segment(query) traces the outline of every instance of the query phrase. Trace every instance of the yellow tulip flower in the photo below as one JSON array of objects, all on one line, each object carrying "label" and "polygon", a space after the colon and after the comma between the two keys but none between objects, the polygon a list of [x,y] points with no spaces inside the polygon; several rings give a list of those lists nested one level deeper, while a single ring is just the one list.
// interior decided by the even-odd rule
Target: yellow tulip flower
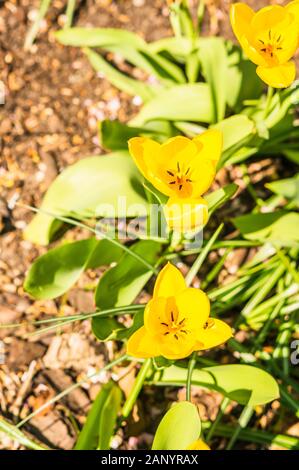
[{"label": "yellow tulip flower", "polygon": [[223,321],[209,318],[210,310],[210,303],[208,297],[202,290],[187,287],[183,275],[176,267],[169,263],[160,272],[156,281],[152,300],[147,304],[144,314],[144,325],[135,332],[129,339],[127,345],[127,353],[132,356],[142,358],[148,358],[160,356],[170,359],[179,359],[189,356],[193,351],[209,349],[217,346],[228,340],[232,335],[232,329]]},{"label": "yellow tulip flower", "polygon": [[298,46],[298,27],[299,19],[298,2],[293,2],[286,7],[276,5],[264,7],[255,13],[249,6],[243,3],[236,3],[231,6],[230,17],[233,30],[241,46],[248,57],[257,67],[256,71],[258,75],[266,84],[275,88],[283,88],[287,87],[294,81],[296,74],[295,63],[291,59],[294,55]]},{"label": "yellow tulip flower", "polygon": [[129,140],[129,151],[143,176],[158,190],[169,198],[165,211],[166,218],[170,227],[182,231],[188,231],[206,223],[208,215],[206,202],[201,196],[210,188],[216,173],[216,165],[221,155],[222,147],[222,133],[217,130],[209,130],[192,139],[182,136],[172,138],[161,144],[149,138],[143,137],[136,137]]},{"label": "yellow tulip flower", "polygon": [[211,450],[210,448],[203,440],[199,439],[197,440],[187,447],[187,450]]}]

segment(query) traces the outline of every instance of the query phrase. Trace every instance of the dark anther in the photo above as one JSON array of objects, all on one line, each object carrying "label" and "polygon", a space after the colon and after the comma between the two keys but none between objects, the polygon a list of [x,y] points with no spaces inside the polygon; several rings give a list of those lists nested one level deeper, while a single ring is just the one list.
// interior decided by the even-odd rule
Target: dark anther
[{"label": "dark anther", "polygon": [[282,47],[277,47],[277,50],[282,50]]},{"label": "dark anther", "polygon": [[172,310],[171,312],[171,319],[173,323],[174,321],[174,316]]},{"label": "dark anther", "polygon": [[180,330],[181,332],[187,334],[187,331],[185,330]]},{"label": "dark anther", "polygon": [[174,173],[168,170],[167,169],[167,173],[172,176],[174,176]]},{"label": "dark anther", "polygon": [[179,190],[183,189],[182,188],[182,184],[179,185]]},{"label": "dark anther", "polygon": [[185,320],[185,318],[183,318],[179,323],[180,326]]},{"label": "dark anther", "polygon": [[179,339],[176,333],[174,336],[177,340]]},{"label": "dark anther", "polygon": [[207,321],[206,323],[205,323],[203,328],[205,329],[208,328],[209,324]]},{"label": "dark anther", "polygon": [[261,50],[262,52],[266,52],[266,48],[262,48]]},{"label": "dark anther", "polygon": [[180,171],[180,165],[178,161],[177,163],[177,169],[179,173]]},{"label": "dark anther", "polygon": [[279,42],[281,38],[281,34],[280,34],[277,39],[277,42]]},{"label": "dark anther", "polygon": [[188,178],[187,177],[186,182],[192,182],[192,180]]},{"label": "dark anther", "polygon": [[189,172],[190,170],[190,166],[185,173],[186,176]]},{"label": "dark anther", "polygon": [[265,44],[263,40],[259,39],[259,41],[263,44]]},{"label": "dark anther", "polygon": [[160,322],[162,323],[160,324],[168,327],[168,324],[164,322]]},{"label": "dark anther", "polygon": [[164,335],[168,335],[169,333],[170,332],[165,332]]},{"label": "dark anther", "polygon": [[172,181],[168,184],[175,184],[176,182],[177,181]]},{"label": "dark anther", "polygon": [[270,28],[269,33],[269,38],[271,41],[271,37],[272,33]]}]

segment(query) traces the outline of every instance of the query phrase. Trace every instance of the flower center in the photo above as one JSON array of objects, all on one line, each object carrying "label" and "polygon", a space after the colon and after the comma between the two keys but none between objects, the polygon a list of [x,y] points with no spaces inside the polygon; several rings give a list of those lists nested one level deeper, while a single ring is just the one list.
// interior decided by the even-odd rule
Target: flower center
[{"label": "flower center", "polygon": [[263,54],[267,56],[267,58],[274,59],[277,53],[277,51],[282,50],[282,36],[280,33],[278,36],[272,33],[271,28],[268,33],[268,36],[266,40],[262,39],[259,39],[260,44],[261,42],[260,50]]},{"label": "flower center", "polygon": [[185,170],[182,169],[179,162],[177,162],[177,166],[175,170],[169,169],[171,170],[167,170],[167,172],[169,179],[168,184],[172,186],[180,192],[187,188],[185,187],[191,183],[192,183],[192,181],[190,177],[190,167]]},{"label": "flower center", "polygon": [[185,326],[186,318],[183,318],[183,319],[179,321],[175,319],[173,310],[170,313],[170,318],[168,322],[161,322],[161,326],[162,324],[166,329],[166,331],[162,334],[165,336],[172,334],[176,340],[179,340],[180,335],[185,335],[189,333],[189,331],[185,329]]}]

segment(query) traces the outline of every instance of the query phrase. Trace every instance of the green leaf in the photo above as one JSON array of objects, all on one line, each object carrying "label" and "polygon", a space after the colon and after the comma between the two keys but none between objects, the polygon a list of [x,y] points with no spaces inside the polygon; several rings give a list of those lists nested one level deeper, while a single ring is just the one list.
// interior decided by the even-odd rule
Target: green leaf
[{"label": "green leaf", "polygon": [[203,198],[207,201],[209,213],[210,215],[222,205],[226,202],[231,199],[238,189],[238,185],[234,184],[236,183],[232,183],[228,185],[211,193],[208,194]]},{"label": "green leaf", "polygon": [[[132,303],[152,275],[152,271],[148,269],[137,260],[125,252],[118,264],[114,267],[108,270],[100,279],[95,294],[95,298],[96,304],[99,309],[108,309],[106,308],[128,305]],[[132,251],[143,257],[144,260],[153,265],[157,262],[161,248],[161,244],[157,242],[148,240],[143,240],[137,242],[130,247]],[[99,318],[95,318],[94,322],[101,321]]]},{"label": "green leaf", "polygon": [[237,217],[233,219],[233,223],[243,236],[257,239],[261,237],[266,237],[270,233],[272,224],[286,213],[283,211],[276,211],[278,212],[266,213],[259,213],[247,214],[243,216]]},{"label": "green leaf", "polygon": [[276,244],[279,246],[296,246],[299,241],[298,225],[299,223],[299,214],[292,212],[287,213],[284,211],[277,211],[277,212],[261,214],[252,214],[246,215],[233,219],[233,223],[240,231],[245,238],[252,240],[266,240]]},{"label": "green leaf", "polygon": [[242,147],[246,141],[253,137],[255,131],[255,127],[254,122],[244,115],[234,115],[216,124],[212,128],[220,130],[223,134],[223,153],[221,158],[218,164],[218,168],[221,168],[226,162],[228,158],[231,158],[234,153]]},{"label": "green leaf", "polygon": [[185,61],[191,53],[194,47],[194,42],[188,38],[182,37],[168,37],[170,38],[165,38],[152,42],[148,46],[150,51],[155,53],[166,52],[178,60]]},{"label": "green leaf", "polygon": [[107,61],[99,54],[88,48],[84,48],[84,52],[95,70],[104,74],[108,81],[113,85],[119,89],[133,96],[138,95],[145,103],[155,96],[157,92],[154,87],[150,85],[140,81],[134,79],[128,76],[121,72],[113,66]]},{"label": "green leaf", "polygon": [[109,120],[105,120],[99,123],[99,130],[100,138],[102,146],[106,149],[112,150],[127,150],[128,146],[128,140],[133,137],[142,135],[152,138],[159,141],[168,137],[171,137],[170,130],[164,125],[168,123],[162,122],[160,124],[160,129],[150,128],[149,125],[142,127],[137,127],[129,126],[120,122],[116,120],[111,121]]},{"label": "green leaf", "polygon": [[129,31],[113,28],[94,28],[90,29],[80,28],[74,28],[66,30],[60,31],[56,33],[56,37],[62,44],[71,46],[92,47],[100,47],[108,51],[116,53],[120,55],[132,64],[149,73],[156,76],[157,79],[166,84],[185,83],[186,81],[182,70],[175,64],[164,57],[155,53],[149,49],[147,43],[139,36]]},{"label": "green leaf", "polygon": [[299,172],[294,177],[276,181],[264,185],[269,189],[276,194],[280,195],[296,204],[298,207],[299,203]]},{"label": "green leaf", "polygon": [[118,413],[120,409],[122,394],[120,388],[112,381],[103,386],[96,398],[88,414],[87,419],[79,435],[77,442],[75,446],[75,450],[108,450],[110,442],[115,426]]},{"label": "green leaf", "polygon": [[287,149],[288,150],[282,149],[282,153],[291,161],[299,165],[299,150]]},{"label": "green leaf", "polygon": [[190,445],[200,437],[201,429],[201,423],[197,408],[194,404],[186,401],[182,401],[173,405],[164,416],[159,424],[153,441],[152,450],[186,450],[189,445]]},{"label": "green leaf", "polygon": [[122,249],[104,240],[99,241],[94,238],[90,239],[64,244],[49,251],[45,254],[37,258],[31,266],[25,280],[24,287],[25,291],[37,299],[51,299],[59,296],[71,288],[85,269],[98,267],[102,265],[107,265],[119,259],[123,253]]},{"label": "green leaf", "polygon": [[228,106],[236,112],[241,111],[244,107],[244,100],[252,100],[259,99],[263,90],[263,84],[256,73],[256,66],[245,57],[240,47],[235,45],[230,41],[226,41],[226,45],[228,57],[228,65],[225,76],[223,78],[224,85],[226,88],[226,98]]},{"label": "green leaf", "polygon": [[104,48],[110,46],[121,44],[135,48],[142,48],[146,46],[145,42],[141,37],[134,33],[124,29],[110,28],[88,28],[75,27],[58,31],[55,34],[56,39],[63,45],[79,47],[100,47]]},{"label": "green leaf", "polygon": [[[265,404],[279,398],[279,388],[277,382],[270,374],[259,368],[247,365],[232,364],[228,365],[214,366],[201,369],[194,369],[192,376],[192,384],[208,388],[218,391],[232,400],[234,400],[243,405],[247,405],[252,407]],[[187,368],[173,366],[164,369],[156,379],[159,384],[181,386],[185,385],[187,377]]]},{"label": "green leaf", "polygon": [[[118,321],[112,317],[104,317],[98,318],[99,321],[92,321],[92,331],[93,333],[99,341],[118,340],[122,341],[128,338],[138,329],[142,326],[144,322],[143,317],[144,312],[142,310],[135,313],[133,317],[133,324],[129,327],[125,327]],[[98,319],[95,316],[94,320]]]},{"label": "green leaf", "polygon": [[145,122],[153,120],[162,119],[173,121],[193,121],[210,123],[213,119],[213,109],[210,89],[208,85],[204,83],[196,83],[198,84],[178,85],[172,87],[172,88],[163,90],[154,98],[144,105],[139,114],[131,121],[131,125],[136,126],[143,126]]},{"label": "green leaf", "polygon": [[247,137],[253,135],[254,129],[254,122],[244,115],[234,115],[216,124],[212,128],[220,130],[223,134],[223,150],[225,151],[232,147],[237,143]]},{"label": "green leaf", "polygon": [[[111,307],[130,305],[135,299],[151,277],[153,273],[134,258],[125,253],[116,266],[107,270],[100,279],[95,292],[95,301],[98,308],[104,310]],[[94,317],[92,320],[92,326],[93,332],[99,340],[104,341],[111,339],[124,339],[130,335],[143,324],[143,311],[141,315],[135,315],[133,324],[131,328],[124,328],[116,319],[112,318]],[[156,242],[148,240],[143,240],[135,243],[130,249],[141,256],[148,262],[153,265],[157,262],[161,248],[160,244]]]},{"label": "green leaf", "polygon": [[[44,198],[41,206],[41,210],[63,216],[67,216],[79,219],[94,217],[128,217],[145,216],[148,210],[144,188],[141,183],[140,175],[134,163],[127,152],[117,152],[104,156],[96,156],[83,159],[64,170],[51,185]],[[35,216],[24,232],[24,237],[34,243],[44,245],[48,244],[63,223],[48,214],[41,212]],[[120,194],[124,199],[121,204],[119,200]]]},{"label": "green leaf", "polygon": [[198,52],[202,67],[202,73],[207,83],[209,84],[211,91],[213,106],[213,118],[212,122],[216,122],[221,120],[225,117],[226,99],[226,83],[224,79],[227,73],[228,62],[227,61],[227,54],[224,40],[221,38],[212,37],[201,39]]}]

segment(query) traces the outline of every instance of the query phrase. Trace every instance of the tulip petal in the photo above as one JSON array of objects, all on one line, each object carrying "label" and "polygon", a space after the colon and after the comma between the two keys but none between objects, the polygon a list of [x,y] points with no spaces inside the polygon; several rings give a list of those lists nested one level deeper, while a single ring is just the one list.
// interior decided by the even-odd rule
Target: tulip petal
[{"label": "tulip petal", "polygon": [[275,88],[285,88],[292,84],[292,82],[295,80],[296,74],[295,62],[291,61],[284,64],[273,67],[258,66],[256,70],[257,74],[266,84]]},{"label": "tulip petal", "polygon": [[285,7],[289,13],[293,15],[294,21],[296,25],[298,34],[298,40],[297,47],[299,47],[299,1],[297,0],[295,0],[286,5],[286,7]]},{"label": "tulip petal", "polygon": [[165,331],[165,327],[162,323],[167,324],[169,320],[167,313],[167,299],[164,297],[158,297],[150,300],[145,309],[144,314],[144,325],[148,332],[153,335],[158,334],[163,334]]},{"label": "tulip petal", "polygon": [[149,138],[143,137],[133,137],[128,142],[129,151],[142,175],[153,184],[153,186],[164,194],[170,196],[173,192],[165,182],[159,178],[160,169],[161,165],[161,145],[153,140]]},{"label": "tulip petal", "polygon": [[168,262],[165,267],[159,273],[155,284],[153,296],[154,298],[161,297],[170,297],[174,296],[185,289],[186,289],[186,285],[185,280],[181,272],[175,266]]},{"label": "tulip petal", "polygon": [[187,447],[187,450],[211,450],[210,448],[203,440],[199,439],[195,441]]},{"label": "tulip petal", "polygon": [[262,31],[271,29],[276,28],[284,28],[290,24],[291,19],[288,14],[287,10],[283,7],[279,5],[271,5],[260,9],[254,16],[252,19],[250,26],[254,32]]},{"label": "tulip petal", "polygon": [[143,358],[148,358],[155,357],[160,355],[158,347],[158,342],[156,338],[148,333],[144,326],[135,331],[129,339],[127,343],[127,354],[134,357]]},{"label": "tulip petal", "polygon": [[230,12],[230,19],[234,33],[239,41],[240,43],[243,36],[247,37],[251,34],[250,27],[251,20],[253,19],[255,12],[247,5],[243,3],[236,3],[231,5]]},{"label": "tulip petal", "polygon": [[177,339],[172,335],[166,336],[161,338],[159,345],[160,354],[164,357],[168,359],[181,359],[189,356],[193,351],[196,344],[196,337],[193,332],[189,334],[180,334],[179,339]]},{"label": "tulip petal", "polygon": [[232,337],[232,330],[230,326],[224,322],[220,320],[216,319],[210,319],[213,320],[212,326],[201,330],[197,337],[198,343],[195,349],[198,350],[204,350],[212,348],[220,345],[225,342]]},{"label": "tulip petal", "polygon": [[208,206],[206,201],[202,198],[184,198],[170,197],[164,208],[164,213],[168,226],[177,232],[186,233],[196,229],[199,229],[205,225],[208,219]]},{"label": "tulip petal", "polygon": [[178,308],[179,314],[178,321],[185,319],[186,325],[187,330],[195,331],[203,328],[209,317],[210,311],[210,302],[207,295],[203,291],[199,289],[193,288],[186,288],[185,290],[175,296],[175,300]]},{"label": "tulip petal", "polygon": [[192,141],[198,146],[199,154],[199,159],[206,159],[213,162],[212,163],[216,166],[220,158],[222,152],[223,142],[223,136],[221,131],[214,129],[210,129],[195,137]]}]

